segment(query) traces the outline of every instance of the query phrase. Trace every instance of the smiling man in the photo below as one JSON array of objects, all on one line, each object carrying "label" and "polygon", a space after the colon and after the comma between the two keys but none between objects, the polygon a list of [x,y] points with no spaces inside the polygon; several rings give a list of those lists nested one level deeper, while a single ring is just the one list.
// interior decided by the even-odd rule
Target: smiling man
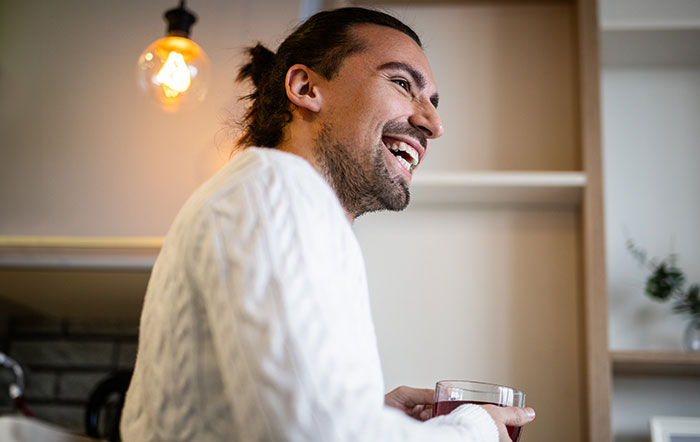
[{"label": "smiling man", "polygon": [[[409,201],[409,186],[412,174],[427,152],[429,139],[438,137],[443,133],[442,123],[437,112],[437,90],[427,59],[416,41],[400,30],[371,24],[357,24],[349,35],[359,52],[345,58],[335,74],[325,77],[304,64],[294,64],[288,69],[285,82],[287,96],[299,118],[293,118],[285,130],[278,148],[305,157],[324,177],[333,188],[351,221],[365,212],[383,209],[400,210],[406,207]],[[309,143],[313,148],[312,153],[305,150]],[[303,135],[302,141],[291,134]]]},{"label": "smiling man", "polygon": [[403,23],[385,14],[356,7],[317,13],[293,32],[274,54],[259,44],[250,50],[250,62],[242,68],[239,79],[251,79],[254,87],[238,154],[188,200],[171,227],[152,273],[143,310],[136,367],[126,402],[121,428],[124,441],[226,440],[243,441],[447,441],[484,442],[509,441],[505,425],[523,426],[534,418],[534,410],[465,404],[448,415],[430,419],[433,390],[400,387],[385,395],[368,297],[364,263],[350,224],[358,215],[377,210],[401,210],[408,205],[411,176],[429,150],[429,141],[443,133],[436,85],[418,36]]}]

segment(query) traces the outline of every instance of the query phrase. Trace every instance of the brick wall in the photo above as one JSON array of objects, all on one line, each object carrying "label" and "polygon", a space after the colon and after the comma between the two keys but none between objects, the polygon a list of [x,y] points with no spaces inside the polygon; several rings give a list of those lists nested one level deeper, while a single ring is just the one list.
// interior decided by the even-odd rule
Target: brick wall
[{"label": "brick wall", "polygon": [[[36,318],[0,318],[0,349],[21,364],[25,372],[25,398],[29,408],[37,417],[77,432],[84,433],[85,405],[90,394],[98,383],[116,370],[133,368],[137,346],[138,322],[114,322],[106,321],[96,322],[64,321]],[[11,374],[8,369],[0,369],[0,414],[12,412],[12,403],[7,393]]]}]

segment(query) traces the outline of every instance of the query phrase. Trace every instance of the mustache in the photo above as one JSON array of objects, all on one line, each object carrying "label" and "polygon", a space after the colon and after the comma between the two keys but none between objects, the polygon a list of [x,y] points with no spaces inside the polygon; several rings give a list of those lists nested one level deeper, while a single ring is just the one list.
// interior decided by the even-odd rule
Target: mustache
[{"label": "mustache", "polygon": [[427,139],[423,133],[423,132],[414,127],[409,124],[395,121],[388,121],[383,128],[383,135],[391,134],[400,135],[405,135],[412,138],[416,139],[421,145],[424,149],[427,147]]}]

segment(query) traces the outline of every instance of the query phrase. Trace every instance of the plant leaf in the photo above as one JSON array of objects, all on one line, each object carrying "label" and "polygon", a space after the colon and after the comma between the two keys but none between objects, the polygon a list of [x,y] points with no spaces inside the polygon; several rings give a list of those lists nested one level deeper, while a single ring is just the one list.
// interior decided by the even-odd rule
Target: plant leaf
[{"label": "plant leaf", "polygon": [[673,311],[677,313],[688,313],[693,317],[700,318],[700,286],[694,283],[688,290],[674,305]]},{"label": "plant leaf", "polygon": [[645,291],[651,297],[658,300],[667,300],[675,292],[680,292],[685,281],[683,273],[676,267],[667,265],[664,260],[653,269],[652,275],[647,280]]}]

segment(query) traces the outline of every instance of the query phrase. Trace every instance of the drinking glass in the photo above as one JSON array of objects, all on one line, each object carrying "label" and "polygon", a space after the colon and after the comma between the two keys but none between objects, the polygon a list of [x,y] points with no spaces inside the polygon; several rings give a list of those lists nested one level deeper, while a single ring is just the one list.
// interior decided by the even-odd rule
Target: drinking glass
[{"label": "drinking glass", "polygon": [[[435,402],[433,410],[433,417],[448,414],[462,404],[475,404],[480,405],[491,404],[504,407],[508,406],[525,407],[525,393],[507,386],[471,381],[445,380],[437,382],[435,390]],[[507,426],[508,433],[513,442],[518,442],[523,427]]]}]

